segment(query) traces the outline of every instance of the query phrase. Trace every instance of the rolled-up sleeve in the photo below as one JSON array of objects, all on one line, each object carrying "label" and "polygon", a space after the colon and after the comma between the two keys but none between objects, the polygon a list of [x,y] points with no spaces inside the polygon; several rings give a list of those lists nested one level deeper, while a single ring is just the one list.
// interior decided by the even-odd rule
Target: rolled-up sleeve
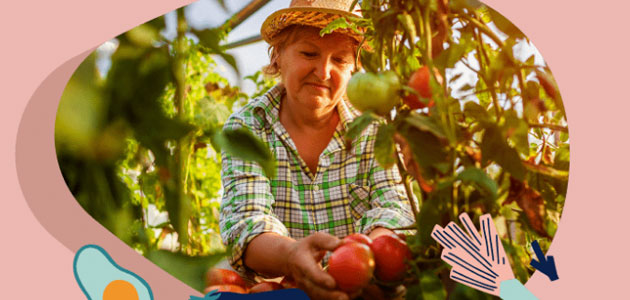
[{"label": "rolled-up sleeve", "polygon": [[[286,228],[273,212],[274,197],[271,193],[269,180],[264,174],[262,169],[257,163],[245,161],[222,151],[222,172],[223,196],[220,208],[219,224],[223,242],[232,250],[229,260],[232,266],[237,270],[243,272],[252,271],[245,268],[243,255],[250,241],[260,234],[267,232],[273,232],[281,235],[288,236],[288,232]],[[246,126],[237,119],[230,119],[223,128],[230,129],[235,129]]]},{"label": "rolled-up sleeve", "polygon": [[382,168],[376,161],[370,171],[369,179],[371,188],[369,198],[371,208],[355,223],[356,231],[367,234],[377,227],[383,227],[391,229],[408,226],[414,224],[414,219],[406,193],[404,185],[400,183],[402,181],[396,166],[386,169]]}]

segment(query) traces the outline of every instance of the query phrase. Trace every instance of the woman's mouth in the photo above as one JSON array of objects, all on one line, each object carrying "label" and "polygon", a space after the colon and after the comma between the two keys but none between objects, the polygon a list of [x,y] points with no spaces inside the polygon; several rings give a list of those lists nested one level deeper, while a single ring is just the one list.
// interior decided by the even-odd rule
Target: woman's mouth
[{"label": "woman's mouth", "polygon": [[331,89],[327,86],[322,84],[312,83],[307,83],[305,84],[315,89],[323,91],[328,91]]}]

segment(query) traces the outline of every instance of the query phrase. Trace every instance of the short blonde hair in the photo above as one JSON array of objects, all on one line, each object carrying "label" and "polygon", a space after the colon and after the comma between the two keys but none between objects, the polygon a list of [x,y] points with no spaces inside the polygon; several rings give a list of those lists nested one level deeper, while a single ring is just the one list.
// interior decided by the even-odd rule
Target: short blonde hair
[{"label": "short blonde hair", "polygon": [[[308,29],[322,30],[319,28],[302,25],[291,25],[286,28],[271,38],[269,45],[268,51],[270,59],[270,64],[263,67],[263,73],[267,75],[276,77],[280,75],[280,71],[278,59],[281,51],[296,40],[299,32]],[[359,45],[357,41],[351,38],[349,39],[353,42],[352,46],[353,53],[356,57],[357,50]]]}]

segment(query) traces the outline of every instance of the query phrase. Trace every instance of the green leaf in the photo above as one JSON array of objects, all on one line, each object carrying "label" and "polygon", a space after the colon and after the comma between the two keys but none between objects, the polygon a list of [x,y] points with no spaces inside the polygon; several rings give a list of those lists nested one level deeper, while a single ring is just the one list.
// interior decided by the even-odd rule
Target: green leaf
[{"label": "green leaf", "polygon": [[365,111],[363,114],[356,118],[349,124],[347,132],[345,133],[345,137],[346,141],[351,141],[358,137],[369,125],[375,121],[379,120],[379,117],[371,111]]},{"label": "green leaf", "polygon": [[491,93],[488,91],[488,87],[483,79],[480,78],[477,82],[475,88],[476,96],[479,100],[479,104],[484,107],[488,107],[489,105],[492,101],[491,97]]},{"label": "green leaf", "polygon": [[159,38],[159,33],[157,29],[152,26],[148,24],[142,24],[126,32],[125,34],[128,39],[138,47],[151,47],[157,42]]},{"label": "green leaf", "polygon": [[338,29],[348,29],[348,28],[352,29],[357,32],[359,32],[357,27],[355,24],[349,23],[347,19],[344,17],[339,17],[330,23],[320,31],[320,36],[324,36],[325,34],[329,34],[333,32]]},{"label": "green leaf", "polygon": [[406,66],[410,73],[420,68],[421,66],[419,61],[417,57],[413,55],[409,55],[407,56],[406,57]]},{"label": "green leaf", "polygon": [[400,131],[400,132],[408,142],[411,148],[414,158],[421,168],[424,177],[431,178],[435,171],[440,171],[440,165],[446,161],[447,155],[444,145],[439,138],[435,136],[432,132],[420,130],[406,122]]},{"label": "green leaf", "polygon": [[430,235],[434,226],[437,224],[442,224],[442,214],[447,209],[445,204],[450,202],[451,197],[450,188],[452,185],[452,181],[450,184],[446,184],[443,188],[439,188],[430,194],[428,200],[423,202],[418,215],[418,228],[417,235],[419,238],[421,245],[425,246],[436,245],[437,243]]},{"label": "green leaf", "polygon": [[524,179],[526,170],[521,161],[518,152],[507,144],[506,139],[501,133],[499,129],[495,126],[491,126],[486,129],[481,143],[482,157],[482,164],[485,165],[490,161],[494,161],[514,177],[522,181]]},{"label": "green leaf", "polygon": [[253,135],[250,131],[245,128],[239,128],[235,130],[227,129],[218,132],[215,136],[215,143],[220,149],[232,155],[240,158],[244,160],[257,162],[263,169],[266,175],[271,178],[275,177],[276,173],[276,163],[274,157],[268,147],[257,137]]},{"label": "green leaf", "polygon": [[489,8],[487,6],[483,5],[481,6],[480,6],[476,9],[477,13],[481,16],[481,18],[484,23],[488,23],[492,21],[492,19],[489,12]]},{"label": "green leaf", "polygon": [[480,105],[479,104],[472,101],[469,101],[465,103],[464,108],[464,113],[467,117],[471,117],[475,121],[477,121],[483,123],[490,121],[490,118],[486,110]]},{"label": "green leaf", "polygon": [[374,73],[378,73],[379,68],[380,64],[379,55],[374,52],[366,51],[360,51],[360,57],[362,66],[366,69],[366,71]]},{"label": "green leaf", "polygon": [[217,54],[227,62],[240,77],[240,73],[236,61],[232,55],[225,53],[225,49],[219,43],[224,40],[226,36],[222,30],[218,29],[206,29],[201,31],[197,30],[190,31],[195,34],[199,39],[200,45],[204,46],[207,53]]},{"label": "green leaf", "polygon": [[525,156],[529,156],[529,146],[528,135],[529,127],[526,121],[518,117],[516,111],[512,110],[508,110],[505,114],[506,121],[504,127],[504,132],[508,133],[507,135],[509,139],[514,145],[517,151]]},{"label": "green leaf", "polygon": [[511,258],[514,274],[517,279],[522,282],[527,282],[529,275],[527,271],[527,263],[523,263],[530,260],[530,256],[525,249],[525,246],[503,242],[503,244],[506,254]]},{"label": "green leaf", "polygon": [[554,161],[554,167],[555,169],[568,171],[569,170],[570,160],[570,152],[569,150],[570,148],[568,144],[562,144],[558,149],[555,154]]},{"label": "green leaf", "polygon": [[490,178],[484,171],[478,168],[473,167],[469,167],[457,175],[456,179],[464,182],[465,183],[471,183],[486,194],[491,196],[494,200],[496,198],[497,194],[498,187],[495,181]]},{"label": "green leaf", "polygon": [[474,49],[474,44],[469,41],[471,40],[461,39],[459,44],[451,43],[450,47],[441,52],[439,56],[435,59],[434,64],[446,68],[453,68],[457,62],[468,55],[468,53]]},{"label": "green leaf", "polygon": [[194,118],[195,124],[204,129],[212,129],[225,123],[225,122],[231,113],[229,109],[225,105],[225,104],[214,101],[209,97],[205,97],[197,103],[197,112]]},{"label": "green leaf", "polygon": [[397,15],[398,21],[399,19],[400,24],[402,24],[406,32],[408,33],[410,41],[415,42],[417,35],[415,26],[413,18],[409,14],[405,13],[404,13]]},{"label": "green leaf", "polygon": [[98,77],[95,63],[96,59],[96,54],[92,53],[82,62],[71,77],[64,90],[60,100],[55,122],[55,147],[59,153],[65,153],[73,155],[85,155],[94,151],[91,143],[99,134],[103,126],[103,121],[106,115],[108,103],[102,93],[102,89],[98,83]]},{"label": "green leaf", "polygon": [[188,224],[192,214],[191,201],[183,192],[181,183],[184,181],[179,178],[173,178],[163,184],[165,197],[165,206],[171,223],[178,234],[178,241],[185,246],[189,241],[189,228]]},{"label": "green leaf", "polygon": [[493,22],[497,28],[509,36],[515,38],[525,38],[524,34],[516,26],[495,10],[491,8],[486,6],[489,14]]},{"label": "green leaf", "polygon": [[446,292],[443,285],[438,276],[431,271],[424,271],[420,280],[420,284],[422,291],[422,300],[439,300],[446,299]]},{"label": "green leaf", "polygon": [[206,256],[198,256],[194,257],[185,255],[180,253],[174,253],[162,250],[153,250],[146,254],[147,259],[148,259],[159,267],[186,284],[196,290],[202,292],[205,287],[205,273],[225,256],[225,253]]},{"label": "green leaf", "polygon": [[396,161],[396,159],[394,155],[395,151],[395,147],[394,143],[393,138],[395,132],[395,128],[390,124],[383,123],[379,126],[378,131],[375,142],[375,147],[374,151],[375,157],[380,166],[385,169],[389,169]]},{"label": "green leaf", "polygon": [[430,132],[440,139],[445,139],[446,137],[443,130],[437,122],[433,118],[420,114],[416,112],[411,112],[405,120],[409,124],[420,130]]}]

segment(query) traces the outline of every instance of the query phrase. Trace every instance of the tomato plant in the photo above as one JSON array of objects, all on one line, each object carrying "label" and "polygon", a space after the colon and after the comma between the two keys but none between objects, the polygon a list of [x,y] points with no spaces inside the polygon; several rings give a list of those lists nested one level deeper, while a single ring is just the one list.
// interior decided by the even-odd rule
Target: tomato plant
[{"label": "tomato plant", "polygon": [[[260,142],[247,132],[222,132],[222,125],[235,107],[241,105],[248,97],[217,73],[213,55],[220,56],[235,69],[235,60],[218,45],[226,37],[229,27],[197,30],[188,26],[182,8],[177,13],[177,35],[171,40],[159,34],[165,27],[164,16],[139,26],[115,38],[117,47],[111,58],[111,67],[103,76],[97,73],[95,53],[91,54],[74,73],[61,99],[55,129],[55,143],[60,169],[70,190],[82,207],[97,221],[130,246],[156,264],[199,291],[205,289],[204,273],[225,254],[226,250],[219,235],[218,214],[221,185],[220,176],[220,146],[229,152],[234,141],[257,146]],[[255,73],[249,78],[256,82],[259,94],[273,84]],[[252,157],[267,161],[271,155],[254,147],[244,147],[256,152]]]},{"label": "tomato plant", "polygon": [[[521,282],[525,282],[534,271],[529,265],[532,255],[527,251],[528,243],[535,239],[547,248],[557,228],[566,193],[569,163],[569,142],[566,118],[560,94],[547,65],[538,63],[533,53],[527,58],[520,58],[517,50],[531,44],[521,31],[494,10],[476,1],[454,0],[364,0],[360,4],[363,17],[334,22],[323,33],[335,28],[365,28],[365,41],[373,51],[359,50],[361,65],[370,73],[396,72],[402,84],[402,91],[395,96],[395,113],[376,115],[367,111],[351,125],[347,138],[355,137],[371,121],[383,119],[376,142],[376,158],[383,167],[396,166],[401,173],[410,201],[416,220],[413,226],[398,229],[407,235],[406,240],[412,252],[412,276],[405,281],[408,299],[439,298],[484,298],[489,296],[450,281],[448,266],[440,259],[441,247],[429,236],[435,224],[446,225],[464,211],[475,218],[487,212],[493,216],[516,276]],[[394,155],[395,143],[399,144],[404,158]]]}]

